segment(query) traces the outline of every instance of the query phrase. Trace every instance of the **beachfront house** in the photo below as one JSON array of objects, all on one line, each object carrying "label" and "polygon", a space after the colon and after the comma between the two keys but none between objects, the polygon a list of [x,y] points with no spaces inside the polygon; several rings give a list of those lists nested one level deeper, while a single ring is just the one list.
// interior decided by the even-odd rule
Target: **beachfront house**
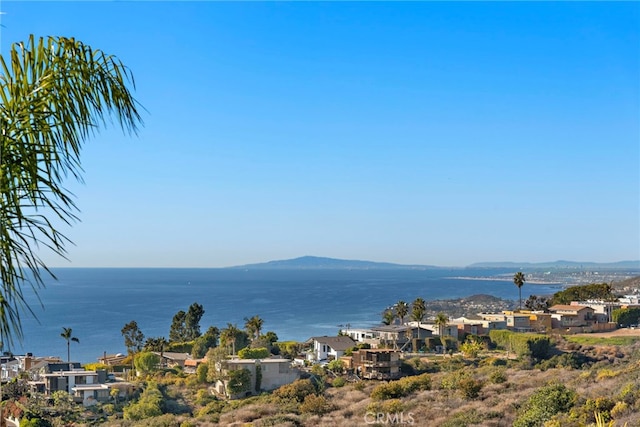
[{"label": "beachfront house", "polygon": [[356,346],[356,342],[349,336],[323,336],[319,337],[310,337],[305,343],[309,348],[306,354],[306,359],[313,362],[317,362],[336,359],[344,355],[345,351]]}]

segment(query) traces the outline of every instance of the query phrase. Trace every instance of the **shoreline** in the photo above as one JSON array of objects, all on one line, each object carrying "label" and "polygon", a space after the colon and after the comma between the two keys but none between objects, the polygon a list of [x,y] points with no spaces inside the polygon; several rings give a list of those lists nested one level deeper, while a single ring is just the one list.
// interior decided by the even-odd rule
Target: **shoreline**
[{"label": "shoreline", "polygon": [[[461,276],[453,276],[449,277],[445,277],[445,279],[467,280],[474,281],[491,281],[512,282],[512,279],[508,278],[492,277],[483,277]],[[555,285],[563,287],[568,285],[562,283],[554,282],[539,280],[527,280],[524,284],[541,285]]]}]

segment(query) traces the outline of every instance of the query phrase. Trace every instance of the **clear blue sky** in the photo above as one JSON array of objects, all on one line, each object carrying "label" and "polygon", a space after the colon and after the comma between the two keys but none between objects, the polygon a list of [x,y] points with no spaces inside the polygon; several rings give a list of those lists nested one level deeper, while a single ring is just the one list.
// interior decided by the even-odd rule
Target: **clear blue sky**
[{"label": "clear blue sky", "polygon": [[42,253],[51,266],[218,267],[311,255],[390,262],[460,266],[479,261],[548,261],[560,259],[604,262],[640,258],[640,3],[540,2],[455,3],[135,2],[17,2],[2,1],[2,54],[13,43],[31,34],[72,36],[122,59],[134,72],[145,124],[135,139],[111,129],[88,143],[83,154],[85,184],[68,183],[77,198],[82,222],[64,231],[76,243],[69,250],[70,263]]}]

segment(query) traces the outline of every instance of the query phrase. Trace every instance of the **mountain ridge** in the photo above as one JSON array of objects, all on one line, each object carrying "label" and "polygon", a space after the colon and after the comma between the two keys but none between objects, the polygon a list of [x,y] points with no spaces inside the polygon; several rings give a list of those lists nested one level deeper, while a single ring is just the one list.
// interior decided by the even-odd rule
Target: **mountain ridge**
[{"label": "mountain ridge", "polygon": [[295,258],[282,260],[274,260],[266,262],[225,267],[231,269],[350,269],[354,270],[371,269],[408,269],[417,270],[456,268],[512,268],[517,270],[526,269],[640,269],[640,260],[632,261],[621,261],[608,263],[586,262],[569,261],[561,260],[550,262],[533,263],[529,262],[513,262],[509,261],[499,262],[480,262],[461,267],[408,264],[402,264],[361,260],[351,260],[307,255]]}]

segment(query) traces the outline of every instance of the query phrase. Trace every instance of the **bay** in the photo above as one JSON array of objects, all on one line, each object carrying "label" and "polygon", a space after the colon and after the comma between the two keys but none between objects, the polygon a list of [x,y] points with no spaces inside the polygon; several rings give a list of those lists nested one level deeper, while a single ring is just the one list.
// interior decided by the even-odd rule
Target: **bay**
[{"label": "bay", "polygon": [[[458,298],[478,294],[487,294],[506,299],[516,300],[519,292],[512,282],[503,278],[512,271],[500,269],[356,270],[288,270],[97,268],[53,269],[58,281],[47,280],[46,287],[38,292],[42,306],[31,292],[24,291],[37,318],[22,313],[24,338],[22,342],[6,343],[3,348],[17,354],[32,353],[37,356],[58,356],[66,358],[66,340],[60,336],[63,327],[70,327],[80,343],[71,342],[71,359],[82,363],[93,362],[104,353],[126,353],[121,328],[134,319],[146,337],[167,337],[174,314],[195,302],[204,306],[205,313],[201,321],[202,331],[213,325],[223,329],[229,322],[243,328],[245,317],[259,315],[264,321],[264,331],[274,331],[280,339],[302,341],[312,336],[336,335],[341,325],[349,324],[353,327],[365,327],[379,324],[383,310],[399,300],[411,301],[418,297],[428,300]],[[561,284],[527,284],[523,288],[523,299],[530,294],[552,294],[561,288]],[[460,277],[475,277],[479,280],[467,280]]]}]

